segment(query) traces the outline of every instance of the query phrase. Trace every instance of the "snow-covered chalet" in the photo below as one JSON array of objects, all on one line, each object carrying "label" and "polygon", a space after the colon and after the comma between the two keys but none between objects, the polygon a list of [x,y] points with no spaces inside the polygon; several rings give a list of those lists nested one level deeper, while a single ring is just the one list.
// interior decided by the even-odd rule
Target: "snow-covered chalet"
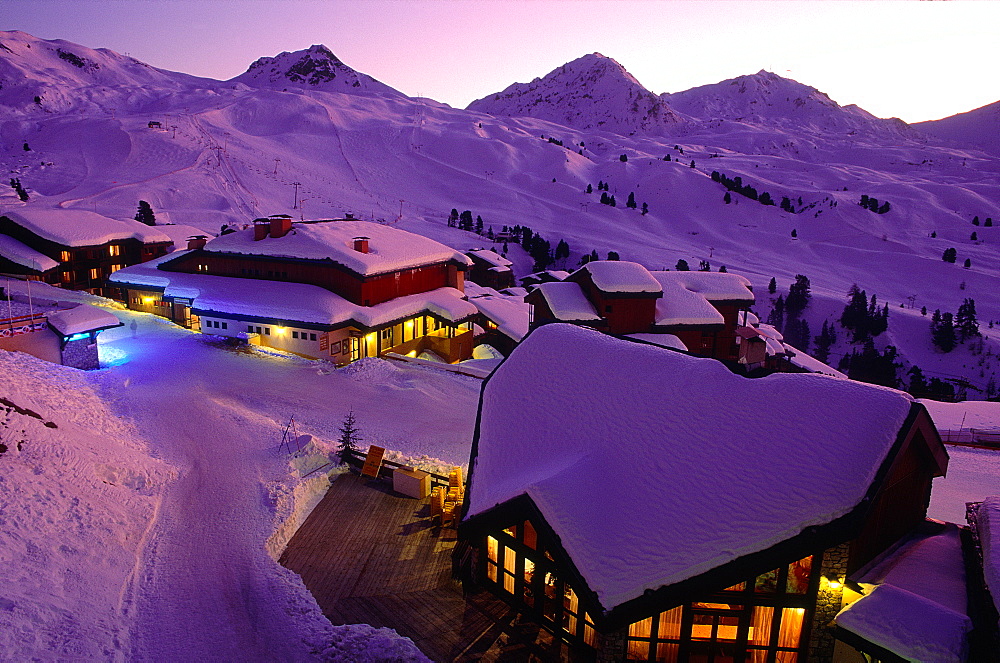
[{"label": "snow-covered chalet", "polygon": [[[550,324],[535,328],[484,383],[455,558],[464,581],[493,592],[583,660],[660,662],[691,661],[831,661],[836,650],[866,645],[839,641],[831,623],[842,607],[872,588],[854,583],[898,547],[937,525],[925,519],[933,477],[945,474],[949,458],[925,408],[900,391],[819,375],[776,373],[755,379],[738,375],[720,362],[570,324]],[[646,281],[636,292],[657,293],[654,283]],[[890,619],[908,620],[906,611]]]},{"label": "snow-covered chalet", "polygon": [[251,342],[315,358],[322,357],[341,364],[390,352],[413,356],[429,351],[449,363],[472,356],[474,307],[463,297],[464,277],[471,261],[463,254],[433,240],[381,224],[355,220],[293,221],[286,216],[257,219],[251,228],[230,233],[211,240],[192,240],[187,250],[116,272],[109,280],[120,287],[128,308],[159,314],[182,325],[215,335],[248,338]]},{"label": "snow-covered chalet", "polygon": [[0,274],[39,281],[73,290],[82,290],[101,295],[113,294],[105,291],[106,277],[120,269],[154,259],[167,253],[173,245],[171,238],[155,228],[130,220],[113,219],[90,211],[77,209],[50,209],[26,207],[6,212],[0,216]]},{"label": "snow-covered chalet", "polygon": [[531,306],[531,323],[533,327],[552,322],[566,322],[588,326],[613,334],[629,335],[633,334],[656,335],[673,338],[664,341],[675,347],[682,347],[698,355],[753,364],[763,364],[765,355],[756,356],[757,346],[744,342],[737,329],[748,326],[747,311],[755,301],[749,280],[737,274],[681,271],[648,271],[642,264],[626,261],[591,261],[561,281],[540,282],[525,299]]}]

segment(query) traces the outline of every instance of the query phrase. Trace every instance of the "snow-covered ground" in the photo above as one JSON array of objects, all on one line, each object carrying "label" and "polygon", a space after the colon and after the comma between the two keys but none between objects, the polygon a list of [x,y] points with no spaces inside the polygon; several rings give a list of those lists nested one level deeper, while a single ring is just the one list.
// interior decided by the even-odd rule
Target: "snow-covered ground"
[{"label": "snow-covered ground", "polygon": [[[319,456],[303,461],[280,447],[282,427],[294,416],[297,433],[314,435],[326,443],[310,446],[328,450],[346,413],[353,410],[364,440],[413,456],[428,456],[457,464],[467,464],[480,380],[426,368],[371,359],[338,371],[328,364],[277,354],[233,352],[212,337],[187,331],[155,316],[111,308],[126,325],[101,336],[101,352],[109,367],[88,374],[10,353],[1,353],[0,394],[58,424],[57,430],[15,412],[18,432],[29,422],[22,451],[7,451],[0,460],[14,470],[0,474],[6,487],[0,507],[0,551],[12,581],[0,591],[0,650],[15,657],[106,658],[145,660],[300,660],[352,649],[350,634],[334,633],[297,575],[277,565],[274,536],[288,518],[302,519],[302,507],[323,484],[302,485],[298,475],[323,463]],[[98,301],[75,292],[70,297]]]}]

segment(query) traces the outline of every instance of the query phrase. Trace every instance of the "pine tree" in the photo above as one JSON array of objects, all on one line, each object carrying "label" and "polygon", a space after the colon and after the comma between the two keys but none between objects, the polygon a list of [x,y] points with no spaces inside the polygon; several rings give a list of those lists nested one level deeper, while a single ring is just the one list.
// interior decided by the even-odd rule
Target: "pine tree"
[{"label": "pine tree", "polygon": [[634,196],[634,192],[630,192],[627,199],[626,207],[633,209],[637,209],[637,204]]},{"label": "pine tree", "polygon": [[641,208],[641,215],[644,216],[648,214],[648,204],[645,202],[643,202]]},{"label": "pine tree", "polygon": [[829,349],[834,341],[830,331],[830,326],[826,320],[824,320],[820,334],[815,337],[815,347],[812,355],[821,362],[827,362],[829,357]]},{"label": "pine tree", "polygon": [[728,271],[726,266],[724,265],[720,265],[718,272],[721,273],[727,273]]},{"label": "pine tree", "polygon": [[600,200],[600,203],[605,205],[610,204],[610,198],[607,193],[603,192],[602,192]]},{"label": "pine tree", "polygon": [[28,143],[29,142],[24,142],[23,145],[23,150],[26,152],[31,151],[31,149]]},{"label": "pine tree", "polygon": [[690,271],[690,268],[686,260],[680,258],[675,265],[675,271]]},{"label": "pine tree", "polygon": [[669,162],[672,161],[671,157],[669,154],[664,157],[664,160]]},{"label": "pine tree", "polygon": [[459,216],[459,228],[463,230],[470,231],[473,229],[473,219],[472,214],[470,210],[464,210]]},{"label": "pine tree", "polygon": [[588,194],[590,194],[593,192],[593,188],[592,185],[588,183],[586,190],[587,195]]},{"label": "pine tree", "polygon": [[607,260],[612,261],[619,261],[620,257],[618,253],[614,251],[609,251],[607,256]]},{"label": "pine tree", "polygon": [[810,281],[806,276],[799,274],[795,278],[795,282],[789,286],[789,292],[785,302],[786,309],[790,316],[797,317],[808,305],[811,298],[810,287]]},{"label": "pine tree", "polygon": [[877,210],[879,214],[884,214],[890,211],[891,207],[890,203],[886,200]]},{"label": "pine tree", "polygon": [[621,154],[619,158],[622,163],[629,161],[627,155],[623,153],[624,154]]},{"label": "pine tree", "polygon": [[457,226],[457,223],[459,218],[459,214],[457,209],[453,208],[449,216],[448,221],[448,226],[453,227]]},{"label": "pine tree", "polygon": [[608,200],[608,204],[613,207],[616,207],[617,203],[614,195],[613,193],[609,198]]},{"label": "pine tree", "polygon": [[772,277],[768,284],[767,289],[770,294],[774,294],[776,291],[777,285],[775,277]]},{"label": "pine tree", "polygon": [[758,197],[758,202],[764,205],[772,206],[775,204],[772,199],[768,192],[764,192]]},{"label": "pine tree", "polygon": [[483,232],[483,221],[481,216],[477,215],[476,219],[475,230],[476,233],[481,235]]},{"label": "pine tree", "polygon": [[981,336],[975,305],[974,299],[970,298],[965,298],[959,307],[954,322],[958,336],[963,342],[971,338]]},{"label": "pine tree", "polygon": [[784,319],[785,303],[783,295],[779,295],[775,301],[772,309],[767,318],[767,323],[773,326],[780,331],[784,326]]},{"label": "pine tree", "polygon": [[974,242],[978,240],[978,236],[976,232],[975,231],[971,233],[970,237],[970,241],[972,241]]},{"label": "pine tree", "polygon": [[724,195],[724,200],[725,204],[730,204],[732,199],[731,196],[730,192],[727,191]]},{"label": "pine tree", "polygon": [[791,237],[794,238],[798,237],[797,236],[797,232],[796,229],[792,229],[791,233]]},{"label": "pine tree", "polygon": [[138,204],[138,209],[134,217],[135,220],[149,226],[155,226],[155,216],[150,204],[146,201],[140,200]]},{"label": "pine tree", "polygon": [[984,223],[985,228],[986,227],[992,227],[993,223],[993,222],[992,218],[987,218]]},{"label": "pine tree", "polygon": [[699,271],[706,272],[711,271],[711,267],[709,262],[705,260],[701,260],[699,264]]},{"label": "pine tree", "polygon": [[943,252],[942,259],[943,261],[951,263],[955,263],[957,259],[957,250],[954,248],[948,248]]},{"label": "pine tree", "polygon": [[[938,310],[936,310],[932,319],[931,332],[934,346],[946,353],[954,349],[957,343],[953,322],[953,317],[951,313],[942,313]],[[937,321],[935,325],[935,318]]]},{"label": "pine tree", "polygon": [[978,226],[980,225],[980,220],[977,214],[973,219],[972,222],[973,225]]},{"label": "pine tree", "polygon": [[906,391],[915,397],[923,397],[927,395],[928,387],[922,371],[918,366],[915,365],[910,368],[909,372],[910,380]]},{"label": "pine tree", "polygon": [[692,169],[696,167],[695,161],[693,159],[690,163],[690,168],[692,168]]},{"label": "pine tree", "polygon": [[345,464],[352,455],[358,451],[358,444],[361,439],[359,431],[355,426],[355,419],[352,409],[344,419],[340,430],[341,434],[338,440],[337,454],[341,464]]},{"label": "pine tree", "polygon": [[966,258],[964,262],[963,266],[966,270],[971,268],[971,260],[970,258]]}]

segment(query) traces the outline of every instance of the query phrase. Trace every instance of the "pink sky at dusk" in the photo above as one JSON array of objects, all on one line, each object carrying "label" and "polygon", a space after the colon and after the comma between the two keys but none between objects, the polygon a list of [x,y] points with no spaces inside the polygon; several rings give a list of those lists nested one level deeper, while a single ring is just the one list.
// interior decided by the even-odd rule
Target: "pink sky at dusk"
[{"label": "pink sky at dusk", "polygon": [[646,87],[655,93],[674,92],[765,69],[820,89],[843,105],[854,103],[881,117],[896,116],[911,122],[940,118],[1000,100],[1000,80],[988,73],[994,59],[995,27],[1000,24],[1000,3],[984,1],[947,2],[822,1],[432,0],[0,0],[0,30],[19,29],[44,39],[64,39],[94,48],[107,47],[161,68],[220,79],[235,77],[257,58],[323,43],[347,64],[409,95],[422,95],[459,107],[514,83],[528,81],[586,53],[599,52],[616,59]]}]

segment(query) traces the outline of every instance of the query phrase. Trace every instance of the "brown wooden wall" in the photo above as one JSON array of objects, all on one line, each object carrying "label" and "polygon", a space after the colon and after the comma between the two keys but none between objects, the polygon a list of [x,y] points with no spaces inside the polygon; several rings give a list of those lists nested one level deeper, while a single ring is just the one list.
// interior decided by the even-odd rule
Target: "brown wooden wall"
[{"label": "brown wooden wall", "polygon": [[314,285],[328,290],[358,305],[373,306],[399,297],[421,293],[447,286],[463,289],[462,271],[447,263],[439,263],[365,278],[331,262],[315,261],[296,261],[272,257],[256,257],[196,251],[164,266],[165,270],[242,278],[284,281]]},{"label": "brown wooden wall", "polygon": [[934,435],[933,427],[926,412],[920,412],[890,469],[886,479],[874,500],[860,535],[852,543],[847,573],[854,573],[924,521],[929,503],[933,477],[940,474],[933,457],[928,450],[928,440]]}]

